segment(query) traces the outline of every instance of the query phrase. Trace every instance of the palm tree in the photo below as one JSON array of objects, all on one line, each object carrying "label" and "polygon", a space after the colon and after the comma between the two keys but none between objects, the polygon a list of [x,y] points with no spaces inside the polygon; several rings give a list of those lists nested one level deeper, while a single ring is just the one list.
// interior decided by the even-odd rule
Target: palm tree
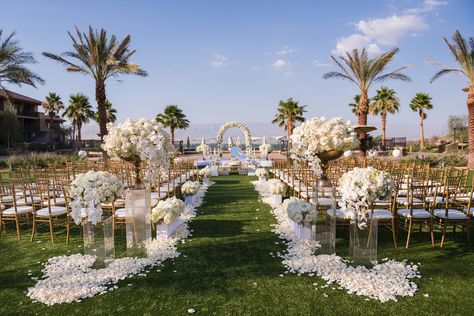
[{"label": "palm tree", "polygon": [[420,117],[420,148],[424,148],[424,121],[427,117],[427,114],[423,111],[428,110],[432,110],[433,106],[431,102],[431,97],[426,93],[421,93],[421,92],[416,94],[414,98],[411,100],[410,105],[411,109],[415,112],[418,112]]},{"label": "palm tree", "polygon": [[170,139],[172,144],[174,144],[174,133],[175,129],[185,129],[189,127],[189,121],[186,116],[180,108],[176,105],[168,105],[163,112],[156,116],[156,121],[160,123],[165,127],[170,128]]},{"label": "palm tree", "polygon": [[59,111],[64,108],[64,106],[60,96],[55,93],[51,92],[46,96],[44,103],[43,101],[42,105],[43,109],[49,114],[49,118],[50,140],[53,150],[55,146],[54,132],[53,121],[54,116],[59,114]]},{"label": "palm tree", "polygon": [[349,103],[348,105],[352,108],[351,111],[353,113],[357,116],[358,116],[358,112],[360,100],[360,95],[358,94],[357,93],[354,97],[354,103]]},{"label": "palm tree", "polygon": [[296,122],[305,122],[303,115],[306,111],[306,105],[300,106],[298,101],[294,101],[293,98],[290,98],[286,101],[280,101],[278,108],[277,113],[272,121],[273,124],[277,124],[278,126],[283,127],[284,126],[287,133],[287,137],[290,146],[291,136],[295,127]]},{"label": "palm tree", "polygon": [[[369,103],[368,92],[372,85],[376,83],[391,79],[396,79],[404,81],[412,81],[409,77],[401,72],[409,66],[404,66],[388,73],[382,74],[387,66],[392,60],[399,49],[395,48],[378,56],[373,58],[369,58],[365,48],[360,52],[355,48],[352,53],[346,52],[346,56],[338,56],[340,57],[331,56],[332,59],[339,68],[340,71],[329,72],[322,76],[325,79],[336,78],[348,80],[356,84],[360,91],[360,96],[358,114],[358,125],[367,125],[367,118],[369,111]],[[365,156],[366,146],[366,134],[360,131],[359,136],[361,140],[361,150]]]},{"label": "palm tree", "polygon": [[81,33],[77,27],[75,36],[68,32],[69,36],[72,41],[74,50],[63,53],[63,56],[71,58],[73,60],[68,60],[59,55],[43,52],[43,55],[56,61],[66,66],[66,70],[70,72],[86,74],[94,78],[97,106],[99,117],[100,136],[101,140],[107,134],[106,87],[106,80],[117,77],[123,74],[133,74],[141,76],[147,76],[147,73],[141,69],[139,65],[130,62],[130,58],[137,51],[129,49],[131,38],[129,34],[119,42],[113,34],[109,39],[105,29],[95,30],[89,25],[88,33]]},{"label": "palm tree", "polygon": [[468,168],[474,168],[474,38],[469,36],[469,42],[465,40],[457,29],[453,36],[453,43],[449,42],[446,38],[443,38],[459,65],[459,68],[451,67],[434,62],[442,67],[442,69],[434,75],[430,82],[432,82],[444,75],[450,73],[463,75],[467,78],[469,86],[462,90],[468,93],[467,99],[468,117],[468,135],[469,151]]},{"label": "palm tree", "polygon": [[62,116],[66,116],[71,119],[74,129],[77,129],[77,140],[80,141],[82,140],[81,135],[81,131],[83,124],[88,123],[90,119],[95,118],[95,114],[89,101],[88,97],[80,93],[70,96],[69,104]]},{"label": "palm tree", "polygon": [[14,40],[15,33],[12,33],[4,38],[2,38],[3,33],[3,29],[0,29],[0,88],[4,93],[6,98],[11,107],[11,104],[8,93],[6,91],[5,84],[12,84],[20,86],[23,84],[29,85],[35,87],[37,83],[44,83],[44,80],[36,74],[31,71],[26,67],[30,64],[35,64],[36,61],[31,52],[24,52],[18,41]]},{"label": "palm tree", "polygon": [[376,115],[381,114],[382,128],[382,145],[385,149],[386,139],[386,130],[387,114],[389,113],[393,114],[399,111],[400,103],[395,91],[386,87],[382,87],[376,91],[376,96],[372,98],[372,102],[369,109],[370,113]]},{"label": "palm tree", "polygon": [[[117,120],[116,119],[117,110],[112,107],[112,103],[108,100],[107,99],[105,105],[106,109],[106,113],[107,123],[113,123]],[[96,112],[95,115],[95,119],[98,123],[99,121],[99,112]]]}]

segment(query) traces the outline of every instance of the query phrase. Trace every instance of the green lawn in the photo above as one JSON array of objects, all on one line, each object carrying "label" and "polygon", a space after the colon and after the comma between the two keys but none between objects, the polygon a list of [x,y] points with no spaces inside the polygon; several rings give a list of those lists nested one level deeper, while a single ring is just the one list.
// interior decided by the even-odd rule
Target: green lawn
[{"label": "green lawn", "polygon": [[[474,290],[474,251],[468,248],[464,235],[458,233],[454,242],[451,233],[445,250],[431,249],[428,234],[415,235],[415,241],[409,250],[402,248],[394,251],[389,233],[382,230],[379,235],[379,258],[390,257],[421,263],[422,278],[416,281],[420,290],[415,296],[384,304],[330,288],[314,290],[313,283],[324,284],[318,277],[300,276],[286,274],[279,258],[273,257],[268,253],[282,251],[285,247],[271,231],[270,224],[276,223],[268,206],[258,202],[258,197],[250,182],[253,178],[242,176],[223,176],[215,178],[216,184],[209,189],[205,203],[198,211],[198,215],[190,225],[193,233],[188,242],[179,245],[180,257],[165,262],[163,267],[154,269],[145,277],[136,277],[120,282],[118,290],[77,303],[49,306],[34,304],[26,297],[26,288],[35,284],[27,270],[32,270],[33,276],[40,276],[41,263],[51,257],[80,251],[81,241],[78,228],[74,230],[70,245],[63,244],[65,234],[58,232],[57,243],[52,246],[48,241],[48,235],[45,230],[39,236],[40,243],[30,241],[26,238],[17,242],[12,225],[0,238],[0,315],[109,315],[113,314],[140,315],[186,315],[188,308],[194,308],[199,315],[255,315],[362,314],[366,315],[381,314],[451,314],[465,315],[474,313],[472,305]],[[347,254],[348,241],[347,234],[338,231],[337,252],[342,255]],[[118,248],[123,250],[123,238],[119,232]],[[401,233],[400,242],[405,235]],[[422,294],[429,294],[428,299]]]}]

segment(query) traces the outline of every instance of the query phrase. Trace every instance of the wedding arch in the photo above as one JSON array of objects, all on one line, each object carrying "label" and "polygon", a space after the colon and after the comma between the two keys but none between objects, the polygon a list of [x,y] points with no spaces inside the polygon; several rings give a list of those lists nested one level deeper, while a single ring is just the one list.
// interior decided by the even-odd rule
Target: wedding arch
[{"label": "wedding arch", "polygon": [[252,149],[252,139],[249,128],[243,124],[239,122],[228,122],[224,124],[219,128],[216,140],[216,144],[218,149],[222,149],[222,144],[225,131],[230,128],[239,128],[244,134],[246,150],[247,152]]}]

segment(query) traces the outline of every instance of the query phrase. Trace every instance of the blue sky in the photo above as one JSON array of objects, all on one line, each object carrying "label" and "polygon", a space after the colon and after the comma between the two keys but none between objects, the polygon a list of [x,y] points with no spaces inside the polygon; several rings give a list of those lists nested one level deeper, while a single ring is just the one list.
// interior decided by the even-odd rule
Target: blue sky
[{"label": "blue sky", "polygon": [[[401,113],[388,119],[388,136],[401,136],[418,137],[418,116],[409,109],[409,102],[416,92],[425,91],[433,97],[434,110],[429,113],[426,123],[428,135],[444,133],[448,114],[466,114],[466,94],[460,90],[466,85],[466,79],[459,77],[447,77],[429,85],[429,80],[438,68],[423,61],[428,58],[454,65],[454,61],[442,39],[458,29],[466,36],[474,36],[472,16],[474,1],[466,0],[309,1],[206,1],[36,1],[0,0],[2,16],[0,25],[6,32],[17,31],[17,38],[25,49],[34,53],[39,62],[31,68],[47,81],[37,89],[26,87],[8,87],[14,90],[42,100],[49,91],[57,92],[67,101],[71,93],[80,92],[87,94],[95,104],[93,81],[89,77],[66,73],[60,65],[40,55],[42,51],[60,53],[72,48],[67,32],[76,26],[84,30],[90,25],[104,28],[120,37],[131,33],[133,48],[138,51],[132,60],[149,72],[149,78],[124,76],[121,82],[109,81],[107,87],[108,96],[119,112],[119,121],[132,117],[153,117],[168,104],[179,104],[193,123],[218,123],[232,120],[267,123],[271,121],[279,100],[292,97],[309,107],[307,116],[341,116],[354,121],[354,117],[347,105],[358,91],[354,85],[345,81],[320,79],[325,72],[336,69],[329,59],[330,54],[365,45],[374,54],[398,45],[401,49],[389,69],[408,64],[413,65],[406,73],[413,79],[413,83],[387,82],[386,85],[396,90],[401,100]],[[368,122],[379,125],[379,117],[371,117]]]}]

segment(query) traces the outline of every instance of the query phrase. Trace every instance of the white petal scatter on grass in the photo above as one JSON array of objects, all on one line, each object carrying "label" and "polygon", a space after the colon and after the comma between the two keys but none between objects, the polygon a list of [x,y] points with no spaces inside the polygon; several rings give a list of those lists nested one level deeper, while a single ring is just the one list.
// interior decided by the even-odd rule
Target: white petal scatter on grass
[{"label": "white petal scatter on grass", "polygon": [[[272,204],[269,191],[265,184],[254,181],[253,183],[263,202],[270,205],[278,223],[272,231],[287,243],[287,253],[277,255],[283,259],[282,263],[288,271],[299,275],[304,274],[315,274],[330,284],[337,283],[349,293],[368,297],[382,302],[397,301],[398,297],[413,296],[417,290],[417,285],[412,280],[420,277],[417,265],[408,263],[406,260],[400,261],[386,259],[369,269],[363,266],[351,266],[342,258],[336,255],[314,255],[319,246],[317,242],[306,240],[299,240],[292,231],[288,223],[288,216],[281,206]],[[325,289],[328,285],[320,287]]]},{"label": "white petal scatter on grass", "polygon": [[[197,199],[192,205],[186,206],[185,210],[180,217],[183,221],[182,225],[176,229],[171,238],[164,238],[150,241],[146,244],[148,257],[144,258],[127,257],[114,260],[106,269],[93,269],[92,266],[95,260],[94,256],[78,254],[50,258],[43,268],[44,279],[38,281],[34,287],[29,288],[27,294],[33,301],[51,305],[63,303],[79,302],[83,299],[106,292],[109,288],[117,289],[116,284],[111,288],[113,284],[136,275],[142,275],[148,269],[160,265],[164,260],[177,257],[181,254],[177,250],[176,246],[178,242],[187,238],[190,234],[187,223],[196,215],[195,209],[202,205],[203,198],[209,186],[214,183],[210,182],[201,186],[197,194]],[[134,286],[130,282],[127,286]]]}]

